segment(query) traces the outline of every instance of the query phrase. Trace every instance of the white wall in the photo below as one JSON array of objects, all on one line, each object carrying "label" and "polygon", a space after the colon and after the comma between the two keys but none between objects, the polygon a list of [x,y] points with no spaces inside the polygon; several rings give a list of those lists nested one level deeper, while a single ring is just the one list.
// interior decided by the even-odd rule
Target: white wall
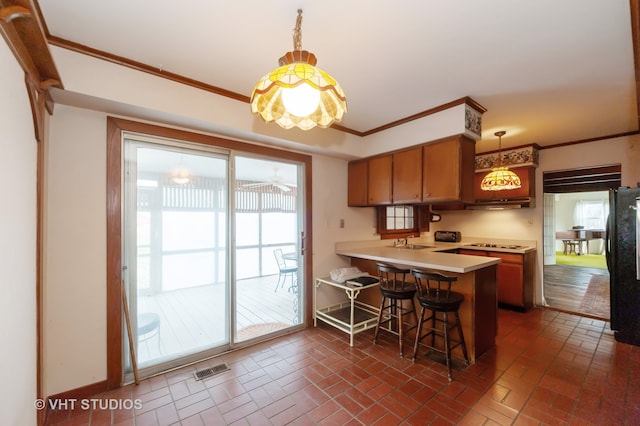
[{"label": "white wall", "polygon": [[51,121],[49,150],[45,191],[47,195],[46,218],[45,309],[45,392],[47,396],[101,381],[106,379],[106,121],[105,114],[58,105]]},{"label": "white wall", "polygon": [[[375,210],[371,208],[348,208],[347,203],[347,161],[326,156],[314,155],[313,160],[313,214],[314,262],[313,277],[327,276],[330,270],[340,267],[348,266],[349,260],[336,256],[334,246],[337,241],[345,241],[371,239],[380,238],[372,234],[372,229],[375,225]],[[340,219],[344,219],[344,228],[340,228]]]},{"label": "white wall", "polygon": [[36,187],[37,149],[31,112],[24,80],[24,74],[5,42],[0,42],[0,121],[2,132],[0,139],[0,167],[4,181],[0,188],[0,198],[2,205],[0,212],[0,336],[2,344],[0,370],[0,425],[36,425],[36,412],[34,405],[37,384],[36,369],[37,358],[36,339]]},{"label": "white wall", "polygon": [[326,151],[336,156],[362,157],[427,142],[463,132],[465,120],[465,106],[460,105],[369,136],[365,138],[332,129],[316,129],[309,131],[294,129],[285,130],[276,125],[267,124],[251,113],[249,104],[203,91],[192,87],[58,47],[52,46],[51,51],[65,86],[65,93],[55,92],[56,100],[71,105],[106,111],[135,118],[157,121],[198,131],[214,133],[227,137],[249,140],[322,154]]}]

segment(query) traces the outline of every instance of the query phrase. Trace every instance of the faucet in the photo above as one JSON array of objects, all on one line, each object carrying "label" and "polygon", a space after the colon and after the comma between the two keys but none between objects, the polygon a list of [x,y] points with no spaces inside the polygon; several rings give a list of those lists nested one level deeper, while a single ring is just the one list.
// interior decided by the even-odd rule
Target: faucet
[{"label": "faucet", "polygon": [[396,239],[395,246],[396,247],[405,247],[409,245],[408,238],[412,238],[416,236],[414,235],[409,235],[409,236],[404,238],[400,238]]}]

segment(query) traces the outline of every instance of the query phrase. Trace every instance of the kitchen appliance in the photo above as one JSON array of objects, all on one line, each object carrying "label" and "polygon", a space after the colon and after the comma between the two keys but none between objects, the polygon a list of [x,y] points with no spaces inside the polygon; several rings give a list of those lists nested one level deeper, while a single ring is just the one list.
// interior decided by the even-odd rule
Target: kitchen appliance
[{"label": "kitchen appliance", "polygon": [[531,208],[535,207],[535,198],[531,197],[523,197],[521,198],[493,199],[485,199],[487,200],[478,199],[472,204],[466,205],[466,209],[473,210],[503,210],[508,209]]},{"label": "kitchen appliance", "polygon": [[622,342],[640,346],[640,236],[640,183],[637,188],[620,187],[609,191],[609,216],[607,222],[605,251],[610,277],[611,325],[616,340]]},{"label": "kitchen appliance", "polygon": [[467,246],[478,247],[492,248],[511,249],[521,249],[525,246],[509,244],[487,243],[471,243]]},{"label": "kitchen appliance", "polygon": [[436,231],[434,234],[434,240],[437,242],[460,242],[461,240],[461,233],[457,231]]}]

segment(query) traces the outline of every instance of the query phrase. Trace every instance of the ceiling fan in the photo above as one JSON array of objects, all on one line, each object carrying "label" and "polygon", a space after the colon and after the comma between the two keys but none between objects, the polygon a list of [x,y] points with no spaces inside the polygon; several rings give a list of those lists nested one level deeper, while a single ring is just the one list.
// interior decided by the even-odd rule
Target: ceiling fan
[{"label": "ceiling fan", "polygon": [[269,177],[268,181],[253,183],[243,184],[242,186],[246,188],[254,187],[269,186],[273,186],[279,189],[284,192],[290,192],[292,187],[296,187],[296,184],[290,183],[285,183],[282,176],[278,174],[278,168],[274,168],[274,174]]}]

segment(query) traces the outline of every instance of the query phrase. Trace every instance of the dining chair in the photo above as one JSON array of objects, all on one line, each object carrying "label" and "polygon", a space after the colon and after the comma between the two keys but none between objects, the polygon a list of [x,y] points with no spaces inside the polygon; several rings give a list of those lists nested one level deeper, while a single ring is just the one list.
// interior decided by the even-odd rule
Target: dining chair
[{"label": "dining chair", "polygon": [[274,254],[279,270],[279,274],[278,281],[275,288],[274,292],[276,292],[279,287],[284,287],[284,283],[285,283],[288,275],[291,279],[291,284],[288,290],[291,291],[295,291],[296,286],[297,282],[296,277],[298,269],[298,265],[288,265],[286,260],[281,249],[275,249]]}]

